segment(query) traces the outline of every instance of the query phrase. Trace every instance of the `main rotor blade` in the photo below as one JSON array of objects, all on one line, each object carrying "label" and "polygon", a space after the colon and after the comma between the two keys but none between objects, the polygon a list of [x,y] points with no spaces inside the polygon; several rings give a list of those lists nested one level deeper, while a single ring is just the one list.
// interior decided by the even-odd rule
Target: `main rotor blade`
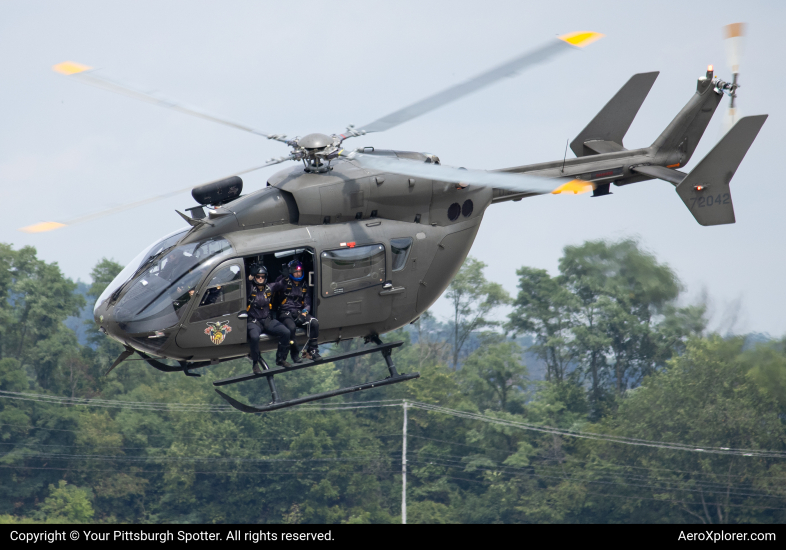
[{"label": "main rotor blade", "polygon": [[603,37],[603,34],[592,32],[578,32],[563,35],[534,50],[519,56],[503,64],[463,82],[388,115],[353,131],[345,137],[367,133],[384,131],[429,112],[490,85],[506,77],[512,76],[534,65],[545,62],[558,55],[582,48]]},{"label": "main rotor blade", "polygon": [[467,169],[426,163],[412,160],[377,156],[353,152],[340,155],[355,162],[364,168],[408,176],[458,184],[475,185],[498,188],[521,193],[542,194],[553,193],[558,194],[564,192],[582,193],[594,189],[590,182],[568,178],[548,178],[516,173]]},{"label": "main rotor blade", "polygon": [[275,134],[269,134],[242,124],[218,117],[151,92],[140,91],[126,84],[115,81],[96,73],[97,69],[73,62],[68,61],[52,66],[53,70],[87,84],[114,92],[162,107],[245,131],[274,140],[287,143],[286,136]]},{"label": "main rotor blade", "polygon": [[[182,188],[163,194],[128,203],[89,214],[77,217],[64,221],[52,221],[42,222],[21,228],[18,230],[27,233],[37,233],[46,232],[68,226],[70,226],[127,210],[175,196],[203,184],[193,184],[186,187]],[[277,159],[266,164],[245,170],[219,179],[223,179],[234,176],[238,176],[281,162],[282,160]],[[211,181],[220,181],[215,179]]]}]

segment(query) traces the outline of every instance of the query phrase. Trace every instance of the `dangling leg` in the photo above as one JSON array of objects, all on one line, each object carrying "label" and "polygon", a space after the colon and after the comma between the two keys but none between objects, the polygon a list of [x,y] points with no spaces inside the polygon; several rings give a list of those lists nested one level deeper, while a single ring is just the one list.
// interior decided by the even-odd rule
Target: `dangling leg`
[{"label": "dangling leg", "polygon": [[[286,349],[289,339],[289,330],[283,325],[274,319],[270,317],[261,321],[265,333],[273,337],[278,339],[278,349],[276,357],[276,365],[287,367],[290,365],[284,361],[279,362],[279,358],[281,354],[282,343],[284,347],[284,359],[286,356]],[[268,376],[267,379],[272,397],[274,403],[279,401],[279,396],[273,376]],[[264,370],[269,370],[268,366],[264,362],[262,363]],[[259,375],[261,372],[257,372]]]},{"label": "dangling leg", "polygon": [[265,325],[265,332],[278,340],[278,344],[276,356],[276,365],[287,368],[291,366],[286,360],[287,355],[290,347],[290,330],[282,323],[273,319],[268,319]]},{"label": "dangling leg", "polygon": [[261,361],[261,356],[259,348],[259,340],[262,330],[260,326],[257,322],[252,322],[250,318],[247,324],[247,339],[251,352],[251,358],[253,363],[252,367],[255,374],[260,374],[261,372],[259,365]]},{"label": "dangling leg", "polygon": [[318,348],[319,324],[316,318],[309,316],[307,323],[308,338],[307,347],[307,353],[310,359],[315,360],[320,360],[321,358]]},{"label": "dangling leg", "polygon": [[308,322],[304,322],[299,318],[297,322],[296,320],[296,325],[302,327],[306,330],[306,340],[303,345],[299,352],[301,357],[307,359],[311,359],[307,352],[310,335],[310,325]]},{"label": "dangling leg", "polygon": [[293,363],[300,363],[302,362],[297,349],[295,337],[297,328],[294,320],[288,315],[281,315],[279,318],[279,322],[286,326],[290,333],[289,349]]}]

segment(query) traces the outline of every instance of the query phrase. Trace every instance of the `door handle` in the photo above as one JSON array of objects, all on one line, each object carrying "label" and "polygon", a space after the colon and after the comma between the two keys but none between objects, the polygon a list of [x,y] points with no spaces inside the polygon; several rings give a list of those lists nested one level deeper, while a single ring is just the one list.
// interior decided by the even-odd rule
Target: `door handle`
[{"label": "door handle", "polygon": [[385,290],[380,291],[378,295],[383,296],[403,293],[406,290],[405,287],[392,287],[392,288]]}]

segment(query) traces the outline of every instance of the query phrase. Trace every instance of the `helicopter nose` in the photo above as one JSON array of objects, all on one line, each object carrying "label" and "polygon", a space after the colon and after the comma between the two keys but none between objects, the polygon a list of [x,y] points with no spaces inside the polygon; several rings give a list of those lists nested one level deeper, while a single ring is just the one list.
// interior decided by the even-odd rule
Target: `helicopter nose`
[{"label": "helicopter nose", "polygon": [[106,304],[101,304],[95,306],[94,313],[94,319],[98,327],[98,331],[124,345],[128,345],[128,336],[124,330],[116,323]]},{"label": "helicopter nose", "polygon": [[123,312],[119,320],[115,314],[117,310],[117,305],[110,306],[106,304],[96,305],[94,312],[94,318],[98,326],[99,332],[123,345],[146,353],[161,354],[164,348],[173,341],[178,331],[177,326],[161,330],[147,330],[142,332],[134,331],[134,325],[125,321],[122,317]]}]

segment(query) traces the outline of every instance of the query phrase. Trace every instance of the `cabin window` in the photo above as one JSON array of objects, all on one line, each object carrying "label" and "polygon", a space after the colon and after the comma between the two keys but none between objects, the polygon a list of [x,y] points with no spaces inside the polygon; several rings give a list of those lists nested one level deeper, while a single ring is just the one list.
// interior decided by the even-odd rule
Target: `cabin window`
[{"label": "cabin window", "polygon": [[240,265],[232,265],[220,269],[214,274],[202,296],[198,307],[190,318],[190,322],[196,322],[242,311],[242,278]]},{"label": "cabin window", "polygon": [[391,239],[392,267],[392,271],[395,272],[404,269],[410,252],[412,247],[412,239],[408,237],[406,238]]},{"label": "cabin window", "polygon": [[322,286],[321,293],[324,298],[358,290],[383,283],[385,279],[385,249],[383,245],[377,244],[321,252],[322,272]]}]

